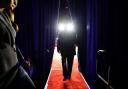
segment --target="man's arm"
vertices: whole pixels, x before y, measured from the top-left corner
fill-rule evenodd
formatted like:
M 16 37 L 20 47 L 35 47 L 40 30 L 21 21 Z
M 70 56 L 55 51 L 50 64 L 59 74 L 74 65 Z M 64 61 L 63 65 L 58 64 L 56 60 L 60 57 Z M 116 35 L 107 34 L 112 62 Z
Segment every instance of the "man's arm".
M 59 54 L 60 52 L 60 39 L 58 37 L 57 42 L 57 50 Z

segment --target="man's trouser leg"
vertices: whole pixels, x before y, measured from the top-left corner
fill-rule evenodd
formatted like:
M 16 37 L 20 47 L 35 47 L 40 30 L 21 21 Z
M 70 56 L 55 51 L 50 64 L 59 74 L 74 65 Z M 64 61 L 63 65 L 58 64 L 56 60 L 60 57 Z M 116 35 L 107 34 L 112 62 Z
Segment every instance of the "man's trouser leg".
M 67 57 L 68 65 L 68 76 L 70 80 L 72 69 L 73 63 L 74 55 L 71 55 Z

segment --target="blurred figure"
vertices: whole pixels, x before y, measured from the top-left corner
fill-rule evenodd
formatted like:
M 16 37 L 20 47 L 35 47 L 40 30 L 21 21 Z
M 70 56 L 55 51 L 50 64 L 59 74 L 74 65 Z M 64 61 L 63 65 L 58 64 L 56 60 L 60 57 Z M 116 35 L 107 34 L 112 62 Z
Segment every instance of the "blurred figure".
M 31 78 L 35 77 L 35 75 L 37 70 L 34 64 L 33 63 L 31 58 L 29 56 L 26 61 L 25 59 L 25 63 L 23 63 L 23 67 L 24 67 L 28 74 Z
M 76 44 L 76 31 L 74 23 L 72 19 L 70 10 L 69 9 L 69 4 L 68 0 L 61 0 L 60 3 L 59 13 L 58 28 L 58 35 L 57 46 L 57 50 L 60 54 L 61 52 L 62 62 L 63 73 L 64 79 L 63 78 L 64 82 L 66 79 L 70 79 L 71 75 L 73 62 L 74 56 L 76 54 L 75 47 L 76 49 L 75 45 L 76 46 L 75 42 Z
M 70 32 L 66 31 L 70 29 L 67 28 L 64 28 L 64 31 L 59 32 L 57 43 L 57 50 L 60 54 L 61 52 L 62 62 L 63 72 L 64 80 L 63 78 L 64 82 L 66 79 L 70 79 L 71 75 L 73 62 L 74 56 L 76 53 L 75 48 L 76 44 L 75 46 L 76 40 L 76 35 L 75 31 L 71 31 L 72 32 L 68 31 Z M 67 23 L 66 21 L 65 24 Z M 74 28 L 72 29 L 74 30 Z
M 13 11 L 16 7 L 18 2 L 18 0 L 1 0 L 0 3 L 0 89 L 35 89 L 35 87 L 32 81 L 28 75 L 23 68 L 19 65 L 17 56 L 15 42 L 16 32 L 17 30 L 14 30 L 17 28 L 18 29 L 18 26 L 15 24 L 14 19 L 14 15 Z
M 30 77 L 30 73 L 32 66 L 32 60 L 28 57 L 26 61 L 25 59 L 24 67 Z

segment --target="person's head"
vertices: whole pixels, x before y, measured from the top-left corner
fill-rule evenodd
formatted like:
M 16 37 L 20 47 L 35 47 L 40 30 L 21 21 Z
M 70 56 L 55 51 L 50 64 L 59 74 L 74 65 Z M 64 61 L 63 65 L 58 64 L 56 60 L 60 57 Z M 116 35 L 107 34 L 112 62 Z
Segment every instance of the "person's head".
M 18 2 L 18 0 L 1 0 L 0 3 L 0 8 L 5 8 L 13 11 L 17 6 Z

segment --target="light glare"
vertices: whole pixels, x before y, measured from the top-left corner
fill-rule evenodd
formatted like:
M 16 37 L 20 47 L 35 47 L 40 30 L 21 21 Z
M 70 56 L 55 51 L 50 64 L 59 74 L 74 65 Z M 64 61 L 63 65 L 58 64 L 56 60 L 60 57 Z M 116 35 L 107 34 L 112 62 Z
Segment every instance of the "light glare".
M 62 23 L 61 22 L 58 26 L 59 31 L 64 31 L 65 27 L 66 26 Z
M 67 31 L 72 32 L 74 30 L 74 26 L 73 23 L 68 23 L 67 26 Z
M 59 23 L 58 26 L 58 31 L 63 32 L 64 31 L 69 32 L 73 32 L 75 29 L 74 24 L 70 22 L 66 22 L 68 23 Z

